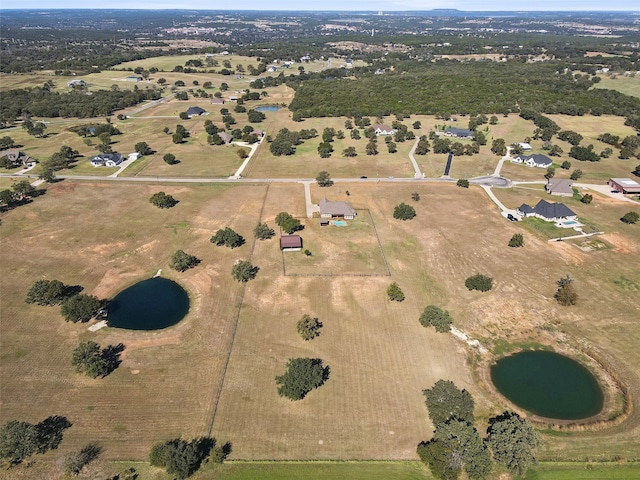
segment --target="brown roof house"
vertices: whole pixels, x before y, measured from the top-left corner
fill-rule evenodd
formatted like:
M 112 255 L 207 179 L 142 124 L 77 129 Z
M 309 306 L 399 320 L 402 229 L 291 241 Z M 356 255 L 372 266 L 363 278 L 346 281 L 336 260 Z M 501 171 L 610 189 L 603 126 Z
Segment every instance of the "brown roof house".
M 346 202 L 334 202 L 328 201 L 325 197 L 319 202 L 320 218 L 343 218 L 349 220 L 353 220 L 357 214 L 357 213 L 350 203 Z
M 280 239 L 280 247 L 282 251 L 300 251 L 303 245 L 302 238 L 298 235 L 283 235 Z
M 573 196 L 573 181 L 569 179 L 560 179 L 552 178 L 548 180 L 547 184 L 545 187 L 546 192 L 552 195 L 561 196 L 565 196 L 569 197 Z

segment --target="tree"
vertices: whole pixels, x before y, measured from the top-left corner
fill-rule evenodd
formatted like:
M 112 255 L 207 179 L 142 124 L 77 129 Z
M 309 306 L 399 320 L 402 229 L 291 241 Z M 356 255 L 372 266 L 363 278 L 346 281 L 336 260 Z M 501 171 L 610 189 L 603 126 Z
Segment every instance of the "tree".
M 9 136 L 5 136 L 0 138 L 0 150 L 3 150 L 12 148 L 16 145 L 15 144 L 14 140 Z
M 183 142 L 184 141 L 184 137 L 182 133 L 178 132 L 175 132 L 172 136 L 172 142 L 175 144 L 179 144 Z
M 465 282 L 465 286 L 470 290 L 478 290 L 484 292 L 491 290 L 493 286 L 493 278 L 480 274 L 475 275 L 467 278 Z
M 329 379 L 330 370 L 329 366 L 323 366 L 322 360 L 318 358 L 292 358 L 286 363 L 287 371 L 282 375 L 274 377 L 278 386 L 278 394 L 291 400 L 302 400 L 311 391 L 323 385 L 325 381 Z
M 333 185 L 333 181 L 331 180 L 330 175 L 327 171 L 322 171 L 317 175 L 316 180 L 317 182 L 320 187 L 328 187 L 332 185 Z
M 576 169 L 571 173 L 570 178 L 571 180 L 575 181 L 582 177 L 583 173 L 582 170 L 578 169 Z
M 469 180 L 465 179 L 459 179 L 456 184 L 459 187 L 465 188 L 469 188 Z
M 415 209 L 411 206 L 404 203 L 401 203 L 394 208 L 393 218 L 402 220 L 404 221 L 413 219 L 416 215 Z
M 632 173 L 637 176 L 640 176 L 640 164 L 636 166 Z
M 640 215 L 636 212 L 635 211 L 631 211 L 627 213 L 620 219 L 623 223 L 629 224 L 633 224 L 637 223 L 640 219 Z
M 365 148 L 366 155 L 373 156 L 378 154 L 377 145 L 377 144 L 374 140 L 370 140 L 367 144 Z
M 548 180 L 554 177 L 555 175 L 555 169 L 553 166 L 549 166 L 547 169 L 545 174 L 544 177 Z
M 354 146 L 349 146 L 343 150 L 343 156 L 348 157 L 353 157 L 357 156 L 357 152 Z
M 511 238 L 508 244 L 509 247 L 520 247 L 524 246 L 524 242 L 523 235 L 520 233 L 515 233 Z
M 551 146 L 549 153 L 550 156 L 554 156 L 558 157 L 562 155 L 563 151 L 561 147 L 557 145 L 552 145 L 554 146 Z M 566 162 L 569 163 L 571 162 Z
M 460 391 L 452 381 L 442 380 L 438 380 L 431 389 L 427 389 L 423 390 L 426 405 L 433 424 L 437 425 L 453 418 L 471 423 L 474 421 L 474 401 L 470 393 L 463 389 Z
M 306 313 L 297 323 L 296 327 L 297 331 L 306 342 L 313 339 L 320 335 L 319 329 L 323 326 L 321 322 L 317 318 L 313 318 Z
M 430 144 L 427 139 L 426 136 L 422 136 L 418 142 L 414 153 L 418 155 L 426 155 L 430 150 Z
M 150 454 L 150 461 L 151 465 L 163 468 L 166 468 L 167 472 L 179 479 L 184 479 L 196 472 L 204 461 L 211 455 L 212 460 L 221 463 L 230 451 L 230 443 L 220 447 L 216 447 L 216 439 L 209 437 L 201 437 L 189 441 L 178 438 L 156 444 L 152 448 Z
M 392 282 L 394 283 L 390 284 L 387 290 L 387 294 L 389 298 L 389 300 L 393 301 L 402 302 L 405 298 L 405 296 L 403 292 L 396 282 Z
M 356 140 L 362 139 L 360 133 L 358 129 L 353 129 L 352 131 L 351 129 L 350 138 Z
M 492 115 L 489 120 L 489 123 L 492 125 L 496 125 L 498 122 L 498 118 L 496 117 L 498 116 Z
M 9 465 L 13 465 L 17 464 L 37 451 L 38 443 L 38 433 L 35 426 L 27 422 L 14 420 L 3 424 L 0 428 L 0 459 L 8 461 Z
M 178 163 L 174 154 L 170 153 L 166 153 L 163 157 L 163 161 L 168 164 L 171 165 Z
M 64 431 L 74 425 L 64 416 L 53 415 L 36 424 L 37 438 L 37 453 L 44 453 L 49 450 L 56 450 L 62 441 Z
M 353 128 L 353 122 L 351 120 L 347 119 L 344 124 L 345 129 L 352 130 Z
M 419 121 L 415 121 L 414 123 L 413 121 L 412 128 L 415 130 L 419 130 L 421 127 L 421 122 Z
M 499 156 L 503 156 L 506 155 L 507 151 L 506 144 L 504 139 L 494 139 L 492 143 L 491 151 L 495 154 Z
M 183 272 L 187 270 L 196 266 L 200 261 L 197 257 L 188 254 L 182 250 L 177 250 L 172 256 L 170 262 L 170 267 L 176 271 Z
M 303 227 L 298 219 L 293 218 L 291 215 L 286 212 L 280 212 L 276 217 L 275 221 L 278 226 L 284 231 L 288 234 L 292 234 L 296 231 L 303 229 Z
M 500 415 L 490 419 L 487 431 L 487 443 L 493 453 L 494 460 L 508 469 L 512 475 L 523 476 L 531 466 L 536 465 L 535 451 L 540 445 L 539 437 L 528 420 L 521 418 L 517 413 L 506 411 Z
M 66 456 L 64 462 L 65 471 L 72 476 L 78 476 L 84 467 L 97 458 L 102 451 L 101 447 L 93 443 L 91 443 L 78 450 L 73 452 Z
M 245 260 L 241 260 L 234 265 L 232 269 L 232 275 L 235 280 L 239 282 L 245 283 L 255 278 L 260 268 L 252 265 L 249 261 Z
M 589 204 L 592 203 L 593 199 L 593 195 L 586 193 L 588 194 L 584 194 L 581 198 L 581 202 L 585 204 Z
M 420 194 L 418 192 L 414 192 L 411 194 L 411 198 L 415 201 L 420 201 Z
M 561 164 L 561 168 L 565 170 L 569 170 L 571 167 L 571 162 L 570 162 L 566 160 Z
M 70 321 L 74 323 L 81 322 L 86 322 L 93 318 L 104 306 L 105 302 L 94 296 L 78 293 L 64 300 L 61 307 L 61 312 L 66 321 Z
M 53 183 L 56 181 L 56 177 L 55 172 L 53 169 L 46 169 L 39 175 L 39 179 L 44 181 L 47 183 Z
M 176 205 L 178 202 L 173 196 L 162 191 L 154 194 L 150 197 L 149 201 L 154 205 L 159 208 L 163 209 L 170 208 Z
M 449 332 L 451 328 L 452 320 L 448 311 L 445 311 L 434 305 L 428 305 L 423 311 L 418 321 L 425 327 L 434 326 L 437 332 L 444 333 Z
M 149 155 L 153 153 L 153 151 L 146 142 L 137 142 L 134 147 L 135 151 L 141 155 Z
M 242 148 L 241 148 L 236 151 L 236 155 L 237 155 L 239 159 L 243 160 L 247 158 L 249 155 L 249 154 L 246 149 Z
M 254 238 L 261 240 L 266 240 L 271 238 L 275 235 L 275 231 L 269 227 L 266 223 L 258 223 L 254 229 Z
M 428 442 L 422 442 L 418 447 L 418 454 L 422 461 L 428 464 L 433 474 L 442 479 L 457 479 L 463 468 L 470 480 L 486 479 L 492 468 L 491 454 L 475 429 L 470 423 L 460 420 L 452 419 L 446 422 L 438 424 L 435 430 L 433 439 Z
M 575 305 L 577 302 L 578 296 L 573 286 L 573 279 L 568 275 L 567 275 L 556 282 L 558 288 L 554 296 L 554 297 L 561 305 L 566 306 Z
M 88 341 L 79 344 L 74 350 L 72 354 L 72 365 L 75 366 L 78 373 L 84 373 L 92 378 L 96 378 L 99 376 L 104 377 L 108 375 L 118 367 L 120 363 L 119 355 L 125 349 L 124 345 L 120 344 L 116 346 L 110 345 L 103 350 L 96 342 Z
M 27 293 L 25 301 L 30 304 L 34 303 L 38 305 L 47 305 L 49 306 L 59 304 L 66 298 L 67 288 L 60 280 L 46 280 L 42 279 L 35 281 Z
M 228 227 L 226 227 L 217 231 L 215 235 L 210 238 L 211 243 L 214 243 L 219 246 L 225 246 L 231 248 L 235 248 L 243 245 L 245 241 L 243 237 L 232 229 Z

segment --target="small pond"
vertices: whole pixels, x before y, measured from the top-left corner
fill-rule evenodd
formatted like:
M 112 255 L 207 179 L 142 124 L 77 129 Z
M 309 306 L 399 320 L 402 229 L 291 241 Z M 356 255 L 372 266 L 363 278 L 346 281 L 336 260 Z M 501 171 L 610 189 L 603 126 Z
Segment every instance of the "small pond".
M 187 292 L 178 284 L 165 278 L 155 277 L 137 283 L 122 291 L 109 303 L 107 319 L 109 326 L 135 330 L 153 330 L 166 328 L 179 322 L 187 313 L 189 309 L 189 298 Z
M 516 405 L 542 417 L 567 420 L 583 419 L 597 414 L 602 410 L 604 398 L 603 393 L 596 379 L 587 368 L 570 358 L 553 352 L 545 351 L 524 351 L 501 359 L 491 368 L 491 379 L 498 390 Z
M 259 106 L 254 109 L 261 112 L 274 112 L 279 110 L 281 108 L 278 106 L 273 106 L 268 105 L 264 106 Z

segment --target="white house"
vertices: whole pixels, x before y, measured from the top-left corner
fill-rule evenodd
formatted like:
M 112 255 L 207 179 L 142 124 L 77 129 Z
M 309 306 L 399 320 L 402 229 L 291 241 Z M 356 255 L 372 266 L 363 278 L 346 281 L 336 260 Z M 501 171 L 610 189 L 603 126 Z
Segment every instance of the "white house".
M 94 156 L 90 158 L 90 162 L 94 167 L 103 166 L 110 167 L 114 167 L 120 165 L 124 159 L 122 154 L 114 152 L 112 153 L 104 153 Z
M 522 154 L 515 157 L 510 160 L 514 163 L 522 163 L 526 165 L 531 167 L 546 168 L 552 165 L 552 160 L 545 155 L 541 154 L 523 155 Z
M 396 131 L 396 130 L 391 127 L 384 125 L 380 124 L 377 124 L 372 126 L 377 136 L 395 135 Z

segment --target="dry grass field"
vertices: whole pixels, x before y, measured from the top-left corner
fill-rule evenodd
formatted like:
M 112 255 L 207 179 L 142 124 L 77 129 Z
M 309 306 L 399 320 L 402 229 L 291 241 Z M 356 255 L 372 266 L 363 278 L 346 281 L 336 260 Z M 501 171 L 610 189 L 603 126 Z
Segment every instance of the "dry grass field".
M 640 97 L 640 76 L 617 76 L 614 78 L 608 75 L 599 75 L 601 81 L 592 88 L 599 89 L 607 89 L 616 90 L 627 95 L 638 97 Z
M 17 418 L 35 422 L 51 414 L 67 415 L 73 423 L 57 456 L 92 440 L 105 447 L 104 459 L 145 459 L 151 443 L 178 435 L 189 437 L 207 433 L 238 308 L 240 317 L 212 429 L 216 438 L 233 441 L 235 459 L 414 459 L 416 443 L 430 436 L 431 429 L 421 392 L 442 377 L 473 393 L 480 422 L 508 406 L 477 376 L 476 357 L 452 337 L 421 327 L 417 320 L 425 305 L 435 304 L 450 311 L 455 325 L 487 343 L 536 341 L 544 344 L 578 346 L 597 352 L 638 399 L 640 388 L 636 297 L 640 282 L 636 266 L 640 248 L 640 229 L 617 221 L 630 207 L 598 197 L 591 206 L 570 204 L 583 217 L 589 218 L 608 233 L 600 239 L 611 247 L 588 253 L 567 242 L 551 244 L 525 231 L 525 249 L 507 249 L 508 238 L 523 227 L 504 221 L 480 188 L 462 189 L 449 185 L 338 184 L 322 190 L 313 185 L 312 198 L 343 198 L 346 188 L 354 205 L 371 210 L 392 277 L 284 277 L 277 238 L 255 244 L 252 262 L 261 268 L 257 279 L 247 284 L 242 305 L 238 305 L 241 288 L 228 275 L 235 259 L 251 257 L 251 234 L 266 195 L 262 219 L 271 224 L 279 211 L 304 216 L 303 185 L 239 186 L 162 186 L 64 182 L 50 186 L 47 195 L 2 216 L 2 304 L 0 381 L 2 390 L 1 421 Z M 193 303 L 188 317 L 176 326 L 160 332 L 131 332 L 108 328 L 92 334 L 82 325 L 63 323 L 57 309 L 26 305 L 22 298 L 36 278 L 54 278 L 84 286 L 87 292 L 107 298 L 159 269 L 186 287 Z M 600 432 L 545 435 L 544 458 L 637 458 L 640 422 L 636 412 L 624 424 Z M 332 369 L 328 382 L 299 403 L 278 397 L 274 377 L 282 373 L 288 357 L 319 356 Z M 127 345 L 120 368 L 106 379 L 91 380 L 73 372 L 69 353 L 80 340 Z M 567 274 L 574 276 L 581 302 L 573 308 L 559 307 L 552 298 L 555 280 Z M 247 237 L 247 244 L 235 251 L 213 246 L 208 237 L 227 224 Z M 203 259 L 199 266 L 180 275 L 167 268 L 168 257 L 179 247 Z M 295 332 L 295 323 L 306 312 L 324 323 L 320 338 L 305 343 Z M 404 222 L 392 220 L 393 207 L 417 190 L 421 196 L 415 220 Z M 479 271 L 494 277 L 496 286 L 490 293 L 468 292 L 463 279 Z M 161 189 L 181 200 L 172 210 L 158 210 L 148 204 L 148 196 Z M 516 189 L 495 192 L 507 206 L 539 196 L 536 191 Z M 397 281 L 408 299 L 401 303 L 389 303 L 384 292 L 391 281 Z

